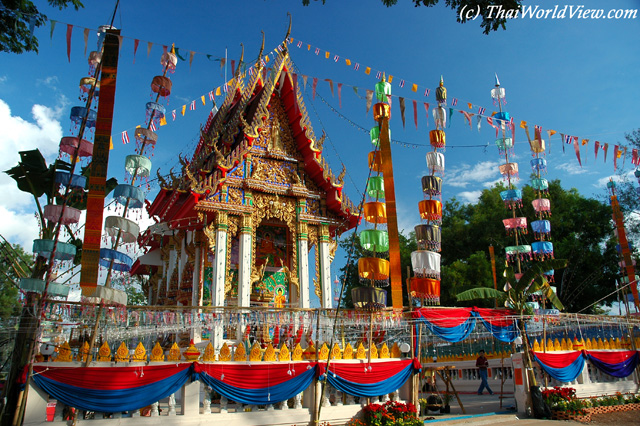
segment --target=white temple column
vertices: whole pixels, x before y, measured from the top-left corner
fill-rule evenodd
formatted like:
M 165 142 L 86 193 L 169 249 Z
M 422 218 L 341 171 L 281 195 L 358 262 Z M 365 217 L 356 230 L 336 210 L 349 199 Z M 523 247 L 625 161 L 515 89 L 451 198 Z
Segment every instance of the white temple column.
M 320 225 L 319 241 L 320 271 L 318 271 L 322 292 L 321 307 L 327 309 L 332 309 L 331 284 L 331 274 L 330 267 L 331 263 L 330 259 L 329 240 L 329 230 L 327 225 Z
M 251 281 L 251 267 L 252 261 L 251 257 L 252 247 L 252 229 L 251 216 L 245 215 L 242 218 L 242 225 L 240 230 L 239 253 L 239 265 L 238 288 L 238 306 L 245 307 L 250 307 Z
M 308 243 L 307 224 L 304 222 L 298 222 L 298 268 L 299 290 L 299 308 L 310 308 L 310 295 L 309 297 L 310 290 L 309 286 Z
M 225 287 L 227 251 L 227 232 L 228 228 L 227 219 L 227 213 L 218 210 L 216 220 L 217 227 L 215 233 L 216 242 L 213 266 L 213 282 L 211 292 L 212 306 L 224 306 L 225 298 Z M 222 345 L 222 326 L 221 324 L 214 327 L 212 339 L 214 347 L 218 350 Z

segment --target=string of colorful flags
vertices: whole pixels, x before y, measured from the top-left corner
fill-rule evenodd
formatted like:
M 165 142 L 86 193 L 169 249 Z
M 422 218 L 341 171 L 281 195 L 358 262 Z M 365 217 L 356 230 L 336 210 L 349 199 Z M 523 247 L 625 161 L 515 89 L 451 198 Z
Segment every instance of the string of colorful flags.
M 498 133 L 501 126 L 509 126 L 515 141 L 515 122 L 512 116 L 508 124 L 494 119 L 496 112 L 486 115 L 487 108 L 452 97 L 448 111 L 450 128 L 455 111 L 461 114 L 472 129 L 472 120 L 476 115 L 476 126 L 479 132 L 484 118 Z M 327 59 L 332 59 L 335 64 L 343 62 L 357 72 L 362 69 L 365 75 L 371 75 L 380 80 L 385 72 L 351 59 L 290 37 L 287 43 Z M 559 132 L 550 129 L 545 131 L 549 137 L 548 152 L 551 151 L 551 139 L 555 134 L 559 134 L 564 154 L 566 145 L 572 145 L 578 162 L 581 167 L 583 156 L 580 151 L 584 147 L 584 158 L 586 162 L 590 139 Z M 171 111 L 172 122 L 176 120 L 178 114 L 184 116 L 187 110 L 195 112 L 198 101 L 205 107 L 207 99 L 216 107 L 215 97 L 227 93 L 231 79 L 222 85 L 178 108 Z M 342 105 L 342 87 L 351 87 L 355 94 L 360 97 L 360 87 L 333 81 L 327 78 L 323 79 L 300 74 L 305 90 L 309 79 L 311 79 L 312 95 L 315 100 L 318 83 L 322 81 L 328 83 L 332 96 L 334 96 L 334 86 L 337 87 L 340 109 Z M 412 105 L 414 124 L 418 130 L 418 103 L 422 102 L 426 116 L 426 125 L 429 125 L 429 117 L 430 103 L 415 99 L 393 95 L 398 101 L 402 123 L 406 127 L 406 105 L 408 100 Z M 52 38 L 57 24 L 66 25 L 67 56 L 70 61 L 71 54 L 71 42 L 74 29 L 81 29 L 84 36 L 84 56 L 86 52 L 90 32 L 96 30 L 50 19 L 50 38 Z M 423 97 L 430 97 L 431 88 L 388 74 L 385 79 L 391 84 L 396 80 L 400 88 L 408 87 L 414 93 L 423 93 Z M 147 45 L 147 57 L 154 45 L 159 45 L 166 51 L 169 45 L 119 35 L 121 50 L 124 39 L 133 40 L 133 63 L 141 41 Z M 226 59 L 202 52 L 183 49 L 191 67 L 195 55 L 203 55 L 209 60 L 219 61 L 222 69 L 226 64 Z M 622 159 L 624 168 L 629 149 L 629 147 L 613 144 L 613 160 L 614 170 L 618 169 L 617 160 Z M 594 145 L 594 155 L 595 161 L 601 149 L 606 164 L 610 144 L 595 140 Z M 266 64 L 283 48 L 279 44 L 277 48 L 267 53 L 262 60 L 263 72 L 267 72 Z M 636 167 L 640 166 L 640 153 L 634 147 L 631 151 L 631 163 Z M 372 108 L 373 90 L 365 89 L 366 112 Z M 534 125 L 534 140 L 542 139 L 542 126 Z M 255 71 L 255 66 L 243 65 L 242 74 L 248 73 L 251 77 Z M 124 145 L 130 142 L 128 131 L 134 128 L 122 131 L 121 136 Z M 530 141 L 528 122 L 522 120 L 519 127 L 525 130 L 528 140 Z M 180 48 L 175 47 L 176 56 L 183 61 L 188 61 L 180 52 Z M 229 60 L 234 75 L 236 60 Z M 167 125 L 166 116 L 160 120 L 159 126 Z M 459 103 L 467 106 L 468 110 L 456 108 Z M 155 125 L 152 124 L 151 131 L 156 131 Z
M 486 115 L 486 108 L 469 102 L 461 101 L 453 96 L 449 110 L 449 128 L 451 125 L 453 113 L 458 112 L 462 114 L 469 125 L 472 129 L 472 117 L 476 116 L 478 132 L 484 118 L 496 131 L 496 138 L 502 123 L 494 118 L 497 112 Z M 334 63 L 341 63 L 343 60 L 345 65 L 351 67 L 357 72 L 362 68 L 365 75 L 375 75 L 376 80 L 380 80 L 385 72 L 362 64 L 347 57 L 342 57 L 338 54 L 333 54 L 328 51 L 302 41 L 291 38 L 287 41 L 301 50 L 312 52 L 318 57 L 322 56 L 326 59 L 332 59 Z M 586 159 L 586 147 L 591 140 L 549 129 L 547 132 L 549 143 L 548 153 L 551 151 L 551 137 L 559 133 L 563 152 L 565 152 L 565 145 L 572 145 L 579 165 L 582 166 L 581 147 L 585 146 L 585 161 Z M 407 100 L 412 103 L 414 124 L 418 130 L 418 100 L 394 95 L 398 101 L 403 128 L 406 124 L 405 114 Z M 400 88 L 409 87 L 413 93 L 423 93 L 423 97 L 429 97 L 432 89 L 401 78 L 395 78 Z M 623 168 L 630 148 L 613 144 L 613 160 L 614 170 L 617 170 L 617 160 L 623 158 Z M 609 143 L 605 143 L 595 140 L 594 145 L 594 156 L 596 161 L 600 149 L 604 154 L 604 162 L 606 163 L 609 147 Z M 315 98 L 318 81 L 324 81 L 328 83 L 333 97 L 334 91 L 334 82 L 330 79 L 320 79 L 312 76 L 312 88 L 313 98 Z M 631 163 L 636 167 L 640 166 L 640 153 L 634 147 L 631 151 Z M 337 82 L 339 102 L 341 108 L 341 94 L 343 86 L 352 87 L 357 96 L 360 88 Z M 374 92 L 366 89 L 365 96 L 367 113 L 371 107 Z M 542 126 L 534 125 L 535 136 L 533 140 L 541 140 Z M 531 143 L 527 121 L 522 120 L 519 127 L 525 130 L 528 139 Z M 510 122 L 506 125 L 511 128 L 514 141 L 515 139 L 515 122 L 512 116 Z M 428 119 L 430 103 L 421 101 L 424 106 L 426 114 L 426 123 L 428 127 Z M 465 102 L 469 110 L 455 108 L 459 102 L 464 106 Z M 391 74 L 385 77 L 388 83 L 392 83 L 395 77 Z M 303 75 L 302 79 L 306 89 L 308 77 Z

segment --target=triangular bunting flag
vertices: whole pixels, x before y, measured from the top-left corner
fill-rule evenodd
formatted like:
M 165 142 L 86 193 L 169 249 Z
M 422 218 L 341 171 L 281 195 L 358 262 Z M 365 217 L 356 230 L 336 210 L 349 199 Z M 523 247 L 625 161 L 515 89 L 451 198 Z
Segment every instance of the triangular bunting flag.
M 67 52 L 69 63 L 70 61 L 71 40 L 73 25 L 69 24 L 67 24 L 66 40 L 67 44 Z
M 403 125 L 403 130 L 405 127 L 405 100 L 403 97 L 399 97 L 399 103 L 401 115 L 401 117 Z
M 573 143 L 574 149 L 579 165 L 582 167 L 580 155 L 580 146 L 578 142 L 578 137 L 573 137 Z
M 416 127 L 416 131 L 418 128 L 418 121 L 417 106 L 417 102 L 416 100 L 412 100 L 413 108 L 414 122 Z
M 85 28 L 83 32 L 84 40 L 84 56 L 86 56 L 87 45 L 88 43 L 88 37 L 91 29 Z
M 366 111 L 368 115 L 368 113 L 371 107 L 372 103 L 373 95 L 373 91 L 371 90 L 366 90 Z

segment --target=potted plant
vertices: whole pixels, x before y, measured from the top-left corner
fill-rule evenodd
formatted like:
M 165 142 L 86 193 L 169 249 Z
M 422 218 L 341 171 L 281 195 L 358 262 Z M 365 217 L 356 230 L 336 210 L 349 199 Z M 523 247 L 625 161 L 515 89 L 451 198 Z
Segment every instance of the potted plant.
M 451 412 L 450 409 L 450 404 L 452 397 L 451 393 L 446 392 L 448 393 L 444 393 L 442 398 L 443 402 L 444 405 L 440 408 L 440 412 L 444 414 L 448 414 Z

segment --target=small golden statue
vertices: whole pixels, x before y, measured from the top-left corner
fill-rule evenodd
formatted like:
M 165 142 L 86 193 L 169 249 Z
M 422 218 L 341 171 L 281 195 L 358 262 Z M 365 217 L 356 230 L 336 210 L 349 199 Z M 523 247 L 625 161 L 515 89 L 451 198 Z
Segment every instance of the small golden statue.
M 302 348 L 298 342 L 295 347 L 292 356 L 292 360 L 295 361 L 301 361 L 303 358 L 303 352 Z
M 79 350 L 77 356 L 77 361 L 80 362 L 86 362 L 89 352 L 89 342 L 85 341 L 82 346 Z
M 342 359 L 342 355 L 341 350 L 337 342 L 335 342 L 331 352 L 331 358 L 334 359 L 338 359 L 336 360 Z
M 328 347 L 326 343 L 323 343 L 319 351 L 319 360 L 328 360 L 329 355 L 329 351 Z
M 291 354 L 285 342 L 281 346 L 278 358 L 280 362 L 281 361 L 290 361 Z
M 151 354 L 150 361 L 155 362 L 163 362 L 165 358 L 163 349 L 162 348 L 159 343 L 160 342 L 156 342 L 151 352 Z
M 176 342 L 174 342 L 169 351 L 169 354 L 167 358 L 167 361 L 172 362 L 179 362 L 181 358 L 180 348 Z
M 371 359 L 377 359 L 378 357 L 378 351 L 376 346 L 373 342 L 370 346 L 369 350 L 370 350 Z
M 383 343 L 381 348 L 379 358 L 384 359 L 390 358 L 389 350 L 386 344 L 387 343 Z
M 349 342 L 347 344 L 344 349 L 342 359 L 349 360 L 353 359 L 353 349 Z
M 214 347 L 213 346 L 210 340 L 205 349 L 202 360 L 206 362 L 213 362 L 216 360 Z
M 252 347 L 250 352 L 249 359 L 252 362 L 262 361 L 262 355 L 261 348 L 257 341 L 254 341 L 254 343 Z
M 363 345 L 362 342 L 360 342 L 357 349 L 356 356 L 357 359 L 366 359 L 367 357 L 366 350 Z
M 234 351 L 234 356 L 233 360 L 236 361 L 247 361 L 247 357 L 245 348 L 244 343 L 240 343 L 236 348 L 235 353 Z
M 57 362 L 72 362 L 73 360 L 69 343 L 65 341 L 59 349 L 58 357 L 54 360 Z
M 276 355 L 275 350 L 272 344 L 270 343 L 269 343 L 265 351 L 264 356 L 264 361 L 268 362 L 272 362 L 276 361 Z
M 108 342 L 105 341 L 98 351 L 98 361 L 101 362 L 111 362 L 111 351 L 109 347 Z
M 129 352 L 129 350 L 124 341 L 121 344 L 118 348 L 115 355 L 115 361 L 118 362 L 128 362 L 130 357 Z
M 401 358 L 401 352 L 397 342 L 394 342 L 394 343 L 391 349 L 391 358 Z
M 221 348 L 220 350 L 219 357 L 219 361 L 231 361 L 231 351 L 226 342 L 225 342 Z
M 145 362 L 146 360 L 146 350 L 142 342 L 139 342 L 135 350 L 131 360 L 133 362 Z

